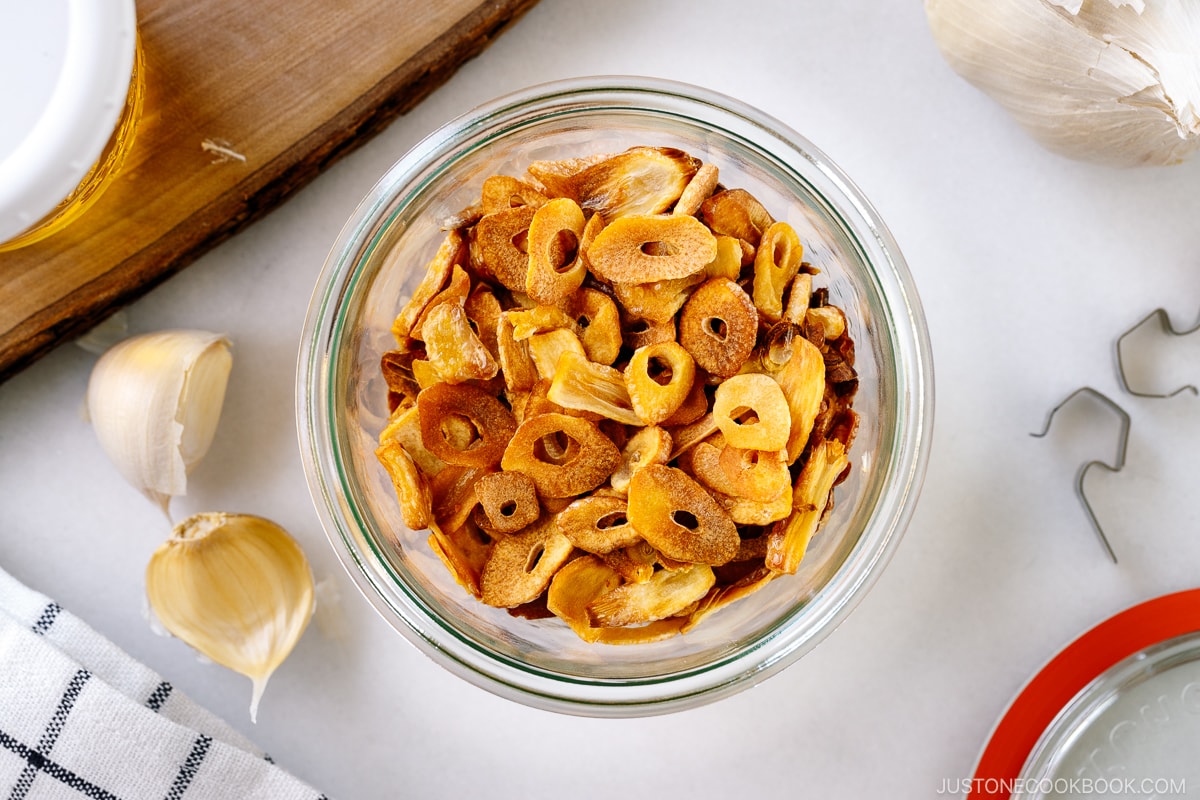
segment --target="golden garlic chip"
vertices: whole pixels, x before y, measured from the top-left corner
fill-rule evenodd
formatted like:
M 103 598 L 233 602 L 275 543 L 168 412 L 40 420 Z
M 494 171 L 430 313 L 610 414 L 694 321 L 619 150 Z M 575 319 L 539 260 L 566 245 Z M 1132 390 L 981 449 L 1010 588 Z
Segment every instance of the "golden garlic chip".
M 605 555 L 641 541 L 641 536 L 628 521 L 627 503 L 623 498 L 601 495 L 579 498 L 557 514 L 558 530 L 580 549 L 598 555 Z
M 756 253 L 754 265 L 753 298 L 763 317 L 772 322 L 778 321 L 783 313 L 783 296 L 785 289 L 798 272 L 802 261 L 803 248 L 795 231 L 786 222 L 775 222 L 764 232 Z
M 620 462 L 620 450 L 590 421 L 557 413 L 544 413 L 525 420 L 516 430 L 503 454 L 501 465 L 503 469 L 523 472 L 532 479 L 539 495 L 561 498 L 577 496 L 595 488 L 605 481 Z
M 694 292 L 681 310 L 679 326 L 679 342 L 693 357 L 697 365 L 716 376 L 727 378 L 739 372 L 753 351 L 759 332 L 759 313 L 747 293 L 736 282 L 723 278 L 714 278 L 707 281 Z
M 717 256 L 716 236 L 694 216 L 639 216 L 620 217 L 606 226 L 598 235 L 588 251 L 593 273 L 605 280 L 624 283 L 641 283 L 685 277 L 699 272 Z
M 563 301 L 580 287 L 587 271 L 579 246 L 585 225 L 584 215 L 578 204 L 567 198 L 556 198 L 537 209 L 530 223 L 527 242 L 529 261 L 526 283 L 527 293 L 538 302 L 551 304 Z
M 471 262 L 483 273 L 489 275 L 505 287 L 513 291 L 525 292 L 528 269 L 528 231 L 536 210 L 530 206 L 519 206 L 484 215 L 472 229 L 470 244 Z
M 790 433 L 791 419 L 788 403 L 780 386 L 769 376 L 759 373 L 745 373 L 730 377 L 716 388 L 713 411 L 716 423 L 724 435 L 728 444 L 741 448 L 759 450 L 779 450 L 787 445 Z
M 491 527 L 495 532 L 512 533 L 520 530 L 538 519 L 541 510 L 532 479 L 520 472 L 500 472 L 482 476 L 475 485 L 476 495 Z
M 633 353 L 624 375 L 625 382 L 633 409 L 645 425 L 656 425 L 670 418 L 681 406 L 691 391 L 695 375 L 695 364 L 690 354 L 676 342 L 663 342 L 638 349 Z
M 509 411 L 501 402 L 478 387 L 470 384 L 453 385 L 448 383 L 439 383 L 421 391 L 417 398 L 422 443 L 432 453 L 448 463 L 471 467 L 489 467 L 498 462 L 516 428 L 515 421 Z
M 670 558 L 685 562 L 719 565 L 733 558 L 738 548 L 739 536 L 732 518 L 709 493 L 679 469 L 663 465 L 652 465 L 634 473 L 629 484 L 628 506 L 630 522 L 651 545 Z

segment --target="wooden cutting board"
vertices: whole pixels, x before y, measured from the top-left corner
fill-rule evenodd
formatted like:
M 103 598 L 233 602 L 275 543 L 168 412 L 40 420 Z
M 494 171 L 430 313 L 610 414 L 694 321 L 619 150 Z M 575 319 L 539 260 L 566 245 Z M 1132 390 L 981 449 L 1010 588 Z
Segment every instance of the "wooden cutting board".
M 137 0 L 146 81 L 145 110 L 123 172 L 89 212 L 67 230 L 40 243 L 0 256 L 0 380 L 6 379 L 63 340 L 78 335 L 280 203 L 326 167 L 407 111 L 537 1 L 533 0 Z

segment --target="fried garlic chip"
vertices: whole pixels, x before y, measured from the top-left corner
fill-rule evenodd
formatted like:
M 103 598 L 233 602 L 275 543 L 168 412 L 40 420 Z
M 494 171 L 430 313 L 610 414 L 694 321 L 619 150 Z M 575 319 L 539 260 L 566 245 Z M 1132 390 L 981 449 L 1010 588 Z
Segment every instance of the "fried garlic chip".
M 697 365 L 712 374 L 724 378 L 736 375 L 750 356 L 755 346 L 758 332 L 758 312 L 749 296 L 733 281 L 723 278 L 711 278 L 698 288 L 683 306 L 679 317 L 679 342 L 693 357 Z
M 805 316 L 805 323 L 810 326 L 815 325 L 821 328 L 823 341 L 829 341 L 838 339 L 846 332 L 846 321 L 844 313 L 835 306 L 823 306 L 808 309 Z
M 483 214 L 490 214 L 516 207 L 529 206 L 536 209 L 548 203 L 548 198 L 529 184 L 509 176 L 496 175 L 488 178 L 484 181 L 481 191 L 481 206 Z
M 707 440 L 697 444 L 690 452 L 689 465 L 694 476 L 699 482 L 716 492 L 753 501 L 763 502 L 776 499 L 786 492 L 790 508 L 791 478 L 783 451 L 766 451 L 738 448 L 726 443 L 722 446 L 716 446 Z
M 551 612 L 565 621 L 583 641 L 594 642 L 599 638 L 601 629 L 593 625 L 587 611 L 588 604 L 620 585 L 622 578 L 595 555 L 587 555 L 572 560 L 561 568 L 552 579 L 547 594 L 547 605 Z
M 702 204 L 711 195 L 718 185 L 718 168 L 712 164 L 703 164 L 696 172 L 683 191 L 672 212 L 676 215 L 695 215 L 700 209 Z
M 746 242 L 755 248 L 759 246 L 762 235 L 774 221 L 765 208 L 748 192 L 742 189 L 731 189 L 715 193 L 701 204 L 701 217 L 714 234 L 732 236 Z
M 498 360 L 497 331 L 497 326 L 501 312 L 500 304 L 494 293 L 485 287 L 479 286 L 467 298 L 464 304 L 464 310 L 470 322 L 473 330 L 488 351 Z
M 454 531 L 466 523 L 479 500 L 475 492 L 475 485 L 484 472 L 478 468 L 458 466 L 449 466 L 429 481 L 433 502 L 433 514 L 435 522 L 445 531 Z
M 661 214 L 675 204 L 701 163 L 681 150 L 670 148 L 635 147 L 564 175 L 565 169 L 550 169 L 543 164 L 531 165 L 529 169 L 553 194 L 574 199 L 585 209 L 598 212 L 610 219 L 635 214 Z M 578 165 L 566 162 L 568 168 Z
M 568 352 L 586 362 L 586 353 L 577 335 L 567 328 L 558 328 L 546 332 L 532 335 L 528 341 L 529 352 L 538 374 L 539 380 L 552 381 L 559 371 L 558 367 L 559 359 Z
M 452 269 L 450 280 L 447 285 L 430 300 L 417 319 L 412 328 L 412 337 L 423 340 L 422 328 L 430 312 L 439 305 L 449 303 L 463 307 L 470 291 L 470 278 L 466 271 L 456 263 Z
M 826 440 L 814 447 L 793 488 L 793 511 L 787 519 L 776 523 L 771 530 L 765 564 L 774 571 L 793 575 L 804 556 L 811 538 L 819 528 L 834 485 L 848 464 L 844 445 L 836 440 Z
M 718 386 L 715 393 L 713 411 L 714 417 L 728 444 L 745 449 L 774 451 L 784 448 L 789 442 L 791 419 L 788 402 L 779 384 L 769 376 L 759 373 L 743 373 L 729 378 Z
M 600 556 L 605 564 L 617 572 L 624 583 L 640 583 L 652 577 L 659 559 L 659 555 L 653 547 L 642 539 L 635 543 Z
M 672 449 L 672 437 L 665 429 L 655 426 L 645 426 L 628 439 L 622 451 L 620 464 L 611 477 L 610 482 L 613 489 L 623 494 L 627 493 L 630 481 L 635 472 L 653 464 L 665 464 L 670 460 Z
M 622 343 L 621 327 L 617 306 L 607 295 L 595 289 L 583 288 L 569 297 L 564 304 L 566 311 L 574 320 L 582 344 L 589 360 L 602 365 L 610 365 L 617 359 Z
M 825 364 L 821 352 L 810 341 L 796 336 L 790 358 L 785 365 L 771 376 L 782 390 L 786 400 L 791 420 L 786 446 L 788 464 L 793 463 L 803 451 L 807 444 L 825 393 Z
M 645 625 L 630 627 L 615 627 L 601 628 L 599 636 L 595 641 L 602 644 L 617 645 L 629 645 L 646 644 L 668 639 L 680 633 L 686 624 L 687 619 L 683 617 L 674 617 L 657 620 Z
M 635 351 L 624 373 L 624 379 L 633 409 L 645 425 L 657 425 L 669 418 L 683 403 L 691 391 L 696 372 L 694 361 L 689 353 L 677 342 L 662 342 Z
M 547 413 L 527 418 L 516 430 L 503 454 L 501 461 L 502 469 L 524 472 L 532 479 L 540 496 L 562 498 L 573 497 L 595 489 L 605 481 L 620 462 L 620 451 L 591 421 L 556 413 Z M 567 440 L 559 453 L 553 451 L 559 437 Z
M 558 329 L 566 329 L 574 332 L 576 327 L 572 319 L 561 309 L 554 305 L 539 305 L 529 309 L 513 309 L 506 312 L 506 317 L 512 328 L 512 338 L 516 341 L 525 341 L 537 334 L 551 332 Z
M 526 292 L 538 302 L 550 304 L 561 302 L 580 287 L 588 270 L 579 244 L 585 225 L 584 215 L 578 204 L 567 198 L 555 198 L 536 210 L 530 224 L 528 234 L 529 265 L 526 280 Z
M 521 206 L 502 210 L 483 216 L 472 229 L 470 244 L 471 261 L 482 272 L 492 276 L 505 287 L 516 292 L 525 292 L 529 261 L 526 244 L 530 225 L 536 210 L 530 206 Z
M 716 239 L 710 230 L 696 218 L 688 216 L 635 215 L 618 218 L 609 223 L 598 235 L 587 252 L 594 273 L 607 281 L 633 284 L 681 278 L 700 272 L 717 256 Z
M 663 323 L 671 320 L 689 298 L 691 290 L 707 278 L 704 270 L 684 277 L 635 284 L 625 283 L 613 283 L 613 289 L 617 299 L 629 314 L 656 323 Z
M 719 467 L 726 478 L 732 491 L 726 493 L 758 501 L 765 501 L 786 493 L 790 497 L 790 475 L 786 459 L 786 451 L 767 451 L 739 448 L 728 444 L 719 453 Z
M 805 321 L 813 294 L 813 286 L 812 275 L 802 271 L 793 280 L 789 290 L 787 304 L 784 311 L 784 319 L 798 325 Z
M 673 616 L 702 598 L 716 582 L 712 568 L 704 564 L 694 564 L 678 571 L 659 570 L 647 581 L 620 586 L 587 604 L 587 611 L 593 622 L 601 627 L 616 627 L 641 624 Z
M 500 533 L 514 533 L 537 520 L 541 511 L 533 482 L 527 475 L 519 472 L 500 472 L 482 476 L 477 482 L 475 488 L 476 495 L 492 529 Z
M 555 521 L 558 531 L 568 538 L 575 546 L 590 553 L 604 555 L 641 541 L 641 536 L 628 521 L 627 504 L 624 498 L 596 495 L 577 499 L 556 515 Z
M 764 232 L 755 257 L 753 288 L 753 300 L 761 315 L 771 322 L 779 321 L 783 314 L 783 297 L 786 287 L 799 270 L 803 255 L 803 248 L 798 236 L 792 227 L 785 222 L 775 222 Z
M 713 261 L 706 265 L 705 274 L 707 278 L 719 277 L 734 281 L 738 280 L 742 265 L 741 261 L 743 252 L 740 240 L 732 236 L 719 235 L 717 239 L 717 254 Z
M 731 517 L 710 494 L 681 470 L 663 465 L 652 465 L 634 473 L 630 481 L 628 501 L 629 522 L 646 540 L 667 557 L 685 562 L 715 565 L 726 563 L 736 555 L 739 538 L 736 526 Z
M 443 382 L 456 384 L 471 380 L 486 380 L 495 376 L 500 368 L 492 355 L 472 329 L 469 318 L 461 306 L 446 302 L 434 306 L 425 317 L 421 329 L 422 338 L 425 342 L 429 362 Z
M 470 467 L 486 468 L 496 465 L 518 426 L 511 413 L 500 401 L 475 385 L 439 383 L 423 390 L 418 396 L 417 402 L 422 442 L 429 451 L 447 463 Z M 464 429 L 468 436 L 461 436 Z
M 756 569 L 731 584 L 714 587 L 700 601 L 697 607 L 690 615 L 681 632 L 685 633 L 691 630 L 704 619 L 719 609 L 744 598 L 766 586 L 769 582 L 780 574 L 764 566 Z
M 620 585 L 621 577 L 596 556 L 588 555 L 573 560 L 564 566 L 554 578 L 547 593 L 547 606 L 556 615 L 565 621 L 580 638 L 588 642 L 616 645 L 628 645 L 655 642 L 677 635 L 687 622 L 686 618 L 666 618 L 635 627 L 599 627 L 593 624 L 587 612 L 588 604 Z
M 400 445 L 424 475 L 432 477 L 446 467 L 446 462 L 436 456 L 425 447 L 421 437 L 418 406 L 414 403 L 406 407 L 398 408 L 393 414 L 388 424 L 380 434 L 379 441 L 381 445 L 394 442 Z
M 539 378 L 526 341 L 518 341 L 515 337 L 511 317 L 512 311 L 504 311 L 499 316 L 496 329 L 496 344 L 499 364 L 508 392 L 518 392 L 529 391 Z
M 481 597 L 480 578 L 484 565 L 489 558 L 493 546 L 489 538 L 469 522 L 446 532 L 434 521 L 429 527 L 432 533 L 428 538 L 428 543 L 431 549 L 447 568 L 457 583 L 476 598 Z
M 722 494 L 714 494 L 715 499 L 738 525 L 762 526 L 787 518 L 793 510 L 792 505 L 793 488 L 788 484 L 783 492 L 765 501 L 754 500 L 741 497 Z
M 428 484 L 412 459 L 400 443 L 393 440 L 384 443 L 374 451 L 377 457 L 389 473 L 400 504 L 402 518 L 406 526 L 413 530 L 419 530 L 428 526 L 432 519 L 432 496 Z
M 655 322 L 642 318 L 631 318 L 622 325 L 622 339 L 624 344 L 632 350 L 636 350 L 654 344 L 676 340 L 677 321 L 673 318 L 663 322 Z
M 393 334 L 401 346 L 405 345 L 413 330 L 415 324 L 427 305 L 445 286 L 451 275 L 453 267 L 465 257 L 467 251 L 465 238 L 458 230 L 452 230 L 447 235 L 433 259 L 429 264 L 423 277 L 409 301 L 395 318 L 392 327 Z
M 589 167 L 614 157 L 613 153 L 599 153 L 586 156 L 551 160 L 539 160 L 531 162 L 526 169 L 529 175 L 555 196 L 571 196 L 571 180 Z
M 546 397 L 564 408 L 596 413 L 606 418 L 628 425 L 642 425 L 642 418 L 634 411 L 624 376 L 615 369 L 588 360 L 585 355 L 570 349 L 565 349 L 557 359 L 552 381 Z
M 555 529 L 551 517 L 522 531 L 496 541 L 482 570 L 479 583 L 482 602 L 489 605 L 510 608 L 532 601 L 544 592 L 554 575 L 567 560 L 573 550 L 573 545 Z

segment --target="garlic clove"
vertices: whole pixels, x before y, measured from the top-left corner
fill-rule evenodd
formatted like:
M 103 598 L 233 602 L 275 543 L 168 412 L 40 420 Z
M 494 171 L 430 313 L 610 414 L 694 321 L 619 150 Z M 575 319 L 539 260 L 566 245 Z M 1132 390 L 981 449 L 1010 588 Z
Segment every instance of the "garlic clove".
M 934 38 L 952 69 L 1000 103 L 1040 144 L 1069 157 L 1121 166 L 1177 164 L 1200 147 L 1200 5 L 1192 0 L 925 0 L 925 8 Z
M 106 351 L 93 368 L 87 392 L 88 411 L 101 446 L 126 480 L 166 511 L 172 496 L 186 494 L 187 474 L 210 448 L 219 419 L 232 360 L 229 340 L 217 334 L 193 330 L 173 330 L 141 335 L 124 340 Z
M 207 511 L 190 517 L 176 526 L 170 539 L 157 549 L 146 568 L 147 600 L 164 628 L 211 660 L 250 678 L 254 683 L 249 715 L 256 722 L 257 707 L 269 678 L 290 653 L 305 630 L 314 610 L 314 584 L 308 561 L 296 541 L 279 525 L 258 516 Z

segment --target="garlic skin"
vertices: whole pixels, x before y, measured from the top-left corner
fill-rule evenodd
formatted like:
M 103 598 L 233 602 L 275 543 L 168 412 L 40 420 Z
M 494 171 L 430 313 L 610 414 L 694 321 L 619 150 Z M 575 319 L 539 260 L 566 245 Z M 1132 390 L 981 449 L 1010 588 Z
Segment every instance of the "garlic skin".
M 1194 0 L 925 0 L 925 9 L 936 42 L 952 69 L 1001 104 L 1023 128 L 1048 149 L 1073 158 L 1118 166 L 1163 165 L 1178 163 L 1200 147 L 1200 4 Z
M 125 340 L 108 349 L 92 369 L 87 394 L 88 413 L 101 446 L 127 481 L 166 511 L 172 496 L 186 494 L 187 474 L 209 450 L 217 427 L 232 362 L 229 340 L 217 334 L 193 330 L 174 330 L 140 335 Z
M 249 715 L 256 722 L 258 705 L 269 678 L 291 652 L 305 630 L 314 610 L 314 584 L 310 566 L 300 546 L 283 528 L 268 520 L 254 515 L 208 512 L 191 516 L 176 526 L 170 539 L 157 549 L 146 568 L 146 598 L 163 627 L 211 660 L 250 678 L 254 683 Z

